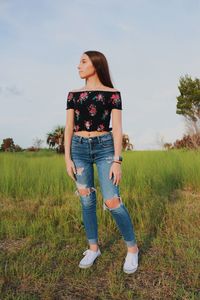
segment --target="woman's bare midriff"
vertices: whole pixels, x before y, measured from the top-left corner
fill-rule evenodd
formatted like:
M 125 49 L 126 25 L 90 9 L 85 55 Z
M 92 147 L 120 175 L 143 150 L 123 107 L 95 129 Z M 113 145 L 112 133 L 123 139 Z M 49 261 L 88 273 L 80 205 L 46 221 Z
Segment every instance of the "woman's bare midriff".
M 74 135 L 83 136 L 81 137 L 86 137 L 86 138 L 98 136 L 106 133 L 110 133 L 107 131 L 100 131 L 102 132 L 96 131 L 90 131 L 92 132 L 84 131 L 80 131 L 78 132 L 74 132 Z

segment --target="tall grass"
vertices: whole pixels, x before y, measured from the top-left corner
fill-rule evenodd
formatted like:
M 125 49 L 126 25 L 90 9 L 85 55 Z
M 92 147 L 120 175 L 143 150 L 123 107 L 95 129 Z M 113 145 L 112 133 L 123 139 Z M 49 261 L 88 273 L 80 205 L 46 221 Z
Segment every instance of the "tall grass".
M 158 152 L 154 151 L 150 152 L 141 151 L 137 152 L 124 153 L 124 162 L 122 166 L 123 178 L 120 186 L 122 190 L 128 192 L 143 196 L 152 192 L 161 195 L 168 195 L 173 189 L 188 186 L 195 190 L 200 188 L 200 153 L 189 151 L 170 151 L 172 152 L 162 151 Z M 27 197 L 33 199 L 40 197 L 48 197 L 61 198 L 65 197 L 66 192 L 72 192 L 74 188 L 74 183 L 66 174 L 64 159 L 63 155 L 52 154 L 47 156 L 42 156 L 45 154 L 35 153 L 27 153 L 22 155 L 21 153 L 0 153 L 0 195 L 4 197 L 11 197 L 17 199 L 26 199 Z M 95 182 L 98 187 L 98 178 L 96 168 L 95 169 Z
M 45 232 L 44 234 L 48 239 L 48 233 L 58 223 L 66 226 L 66 230 L 73 230 L 74 224 L 78 227 L 81 222 L 80 206 L 79 199 L 75 194 L 76 189 L 75 184 L 66 172 L 64 156 L 51 153 L 51 155 L 44 156 L 44 153 L 27 153 L 22 155 L 21 153 L 6 153 L 0 155 L 0 164 L 1 168 L 0 177 L 0 198 L 7 202 L 9 198 L 9 205 L 15 207 L 15 211 L 10 211 L 6 213 L 11 215 L 9 219 L 7 214 L 1 220 L 1 225 L 0 237 L 4 236 L 17 237 L 25 236 L 32 234 L 38 237 L 38 231 Z M 178 151 L 164 152 L 160 151 L 142 152 L 128 152 L 124 153 L 124 161 L 122 167 L 122 180 L 120 184 L 120 192 L 123 200 L 133 217 L 136 229 L 140 228 L 141 237 L 154 235 L 165 211 L 166 204 L 172 191 L 176 189 L 190 188 L 193 190 L 200 190 L 200 154 L 195 152 Z M 98 204 L 97 212 L 100 223 L 105 225 L 107 229 L 111 231 L 116 230 L 114 222 L 102 209 L 102 205 L 103 201 L 99 184 L 96 166 L 94 166 L 95 182 Z M 55 231 L 51 232 L 55 237 Z

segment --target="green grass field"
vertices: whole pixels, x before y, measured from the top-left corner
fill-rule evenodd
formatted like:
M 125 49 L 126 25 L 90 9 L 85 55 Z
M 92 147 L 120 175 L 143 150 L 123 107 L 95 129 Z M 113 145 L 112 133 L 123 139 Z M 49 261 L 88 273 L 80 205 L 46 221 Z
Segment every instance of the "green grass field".
M 96 166 L 94 165 L 98 204 L 97 208 L 99 243 L 102 254 L 90 269 L 79 269 L 78 264 L 88 246 L 82 221 L 81 208 L 79 197 L 75 193 L 75 184 L 66 172 L 64 156 L 44 151 L 36 153 L 0 153 L 0 300 L 23 299 L 91 299 L 149 299 L 200 299 L 200 283 L 199 279 L 200 259 L 200 156 L 200 152 L 174 151 L 137 151 L 123 152 L 122 177 L 120 189 L 122 199 L 129 211 L 133 222 L 140 251 L 139 262 L 139 267 L 136 273 L 130 275 L 123 273 L 122 268 L 127 249 L 124 242 L 109 211 L 104 211 L 102 207 L 103 201 L 98 180 Z

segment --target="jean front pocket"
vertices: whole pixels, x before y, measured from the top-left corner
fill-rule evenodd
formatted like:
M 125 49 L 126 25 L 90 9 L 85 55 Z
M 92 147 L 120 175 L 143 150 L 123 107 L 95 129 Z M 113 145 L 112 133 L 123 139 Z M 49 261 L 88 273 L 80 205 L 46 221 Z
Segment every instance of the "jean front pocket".
M 102 140 L 101 143 L 103 148 L 107 148 L 115 146 L 114 145 L 113 139 L 110 139 L 106 140 Z

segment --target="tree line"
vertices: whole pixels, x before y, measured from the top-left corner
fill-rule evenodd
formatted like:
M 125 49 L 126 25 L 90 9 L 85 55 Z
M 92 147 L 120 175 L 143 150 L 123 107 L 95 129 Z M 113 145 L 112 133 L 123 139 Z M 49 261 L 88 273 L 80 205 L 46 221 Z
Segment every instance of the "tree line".
M 176 114 L 182 115 L 184 118 L 187 130 L 182 139 L 177 140 L 173 143 L 166 143 L 162 146 L 166 149 L 179 149 L 183 148 L 190 149 L 200 149 L 200 79 L 196 78 L 192 79 L 189 75 L 185 74 L 187 75 L 180 77 L 179 82 L 178 88 L 180 94 L 176 98 L 177 101 L 176 106 Z M 49 148 L 54 150 L 59 153 L 64 153 L 64 136 L 65 126 L 58 126 L 51 132 L 47 133 L 46 142 Z M 0 151 L 7 151 L 14 152 L 27 150 L 28 151 L 37 151 L 41 148 L 42 140 L 40 139 L 36 139 L 33 146 L 26 149 L 22 149 L 19 145 L 15 145 L 15 144 L 12 138 L 5 138 L 2 143 L 0 147 Z M 124 133 L 122 141 L 122 148 L 124 151 L 133 150 L 134 146 L 131 142 L 128 134 Z

